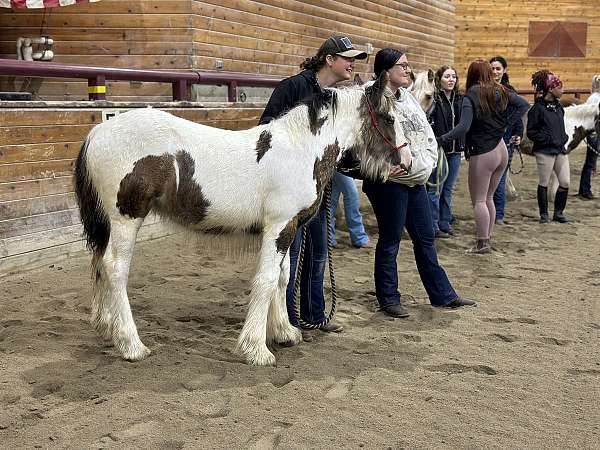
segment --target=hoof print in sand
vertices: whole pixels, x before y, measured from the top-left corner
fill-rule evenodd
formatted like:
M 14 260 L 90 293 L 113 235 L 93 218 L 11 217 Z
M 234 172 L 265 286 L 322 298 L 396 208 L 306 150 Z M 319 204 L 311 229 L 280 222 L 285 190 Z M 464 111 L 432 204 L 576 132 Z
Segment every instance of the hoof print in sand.
M 484 365 L 473 365 L 451 364 L 443 364 L 441 365 L 431 366 L 427 369 L 433 372 L 444 372 L 448 374 L 456 374 L 463 373 L 471 371 L 479 374 L 492 375 L 496 375 L 497 371 L 491 367 Z

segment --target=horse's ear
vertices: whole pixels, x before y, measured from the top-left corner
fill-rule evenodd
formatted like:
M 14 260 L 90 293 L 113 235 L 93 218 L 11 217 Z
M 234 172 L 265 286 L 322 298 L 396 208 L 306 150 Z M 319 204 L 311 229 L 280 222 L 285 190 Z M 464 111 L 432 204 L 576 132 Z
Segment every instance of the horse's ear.
M 430 67 L 427 74 L 429 83 L 434 81 L 434 72 Z
M 364 84 L 364 82 L 358 73 L 356 74 L 355 74 L 353 82 L 354 84 L 360 86 Z

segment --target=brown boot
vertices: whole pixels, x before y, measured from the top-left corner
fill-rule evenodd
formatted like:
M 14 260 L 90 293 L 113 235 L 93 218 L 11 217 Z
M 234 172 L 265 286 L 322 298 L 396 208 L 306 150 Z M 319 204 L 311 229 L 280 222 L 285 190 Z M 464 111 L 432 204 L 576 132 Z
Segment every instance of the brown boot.
M 343 326 L 340 324 L 336 322 L 331 321 L 324 326 L 319 329 L 324 332 L 330 332 L 339 333 L 343 331 Z
M 491 252 L 491 248 L 490 241 L 489 239 L 477 239 L 476 245 L 467 251 L 467 253 L 476 254 L 486 254 Z

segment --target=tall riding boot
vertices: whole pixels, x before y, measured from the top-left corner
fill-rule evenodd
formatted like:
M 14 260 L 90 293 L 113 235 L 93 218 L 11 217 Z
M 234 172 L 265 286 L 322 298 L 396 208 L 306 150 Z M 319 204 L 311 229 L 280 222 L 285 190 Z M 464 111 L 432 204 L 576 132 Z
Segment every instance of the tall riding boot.
M 556 193 L 554 203 L 554 208 L 553 221 L 556 221 L 560 223 L 567 223 L 572 222 L 566 218 L 563 213 L 566 206 L 568 194 L 568 188 L 559 187 Z
M 549 223 L 548 208 L 548 204 L 547 187 L 538 185 L 537 190 L 537 198 L 540 216 L 539 223 Z

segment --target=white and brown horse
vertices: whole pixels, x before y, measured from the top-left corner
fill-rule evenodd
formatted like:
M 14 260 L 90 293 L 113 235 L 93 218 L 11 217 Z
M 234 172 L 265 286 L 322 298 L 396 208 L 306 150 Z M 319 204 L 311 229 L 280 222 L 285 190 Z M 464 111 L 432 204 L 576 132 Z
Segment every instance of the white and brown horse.
M 227 131 L 197 124 L 155 109 L 142 109 L 128 112 L 95 127 L 88 136 L 77 159 L 75 174 L 76 193 L 88 246 L 92 252 L 93 285 L 91 322 L 100 336 L 112 342 L 126 360 L 141 360 L 151 352 L 140 340 L 132 315 L 127 292 L 127 280 L 137 232 L 148 214 L 153 211 L 173 223 L 201 233 L 215 231 L 262 232 L 262 242 L 245 322 L 238 340 L 238 350 L 251 365 L 273 365 L 276 359 L 266 345 L 271 342 L 295 344 L 301 341 L 300 331 L 289 324 L 285 300 L 285 291 L 289 276 L 289 247 L 299 226 L 307 222 L 318 210 L 324 190 L 344 152 L 352 148 L 360 157 L 362 169 L 366 176 L 387 178 L 391 164 L 410 165 L 410 152 L 395 109 L 395 99 L 386 87 L 386 73 L 371 86 L 329 89 L 268 124 L 241 131 Z

